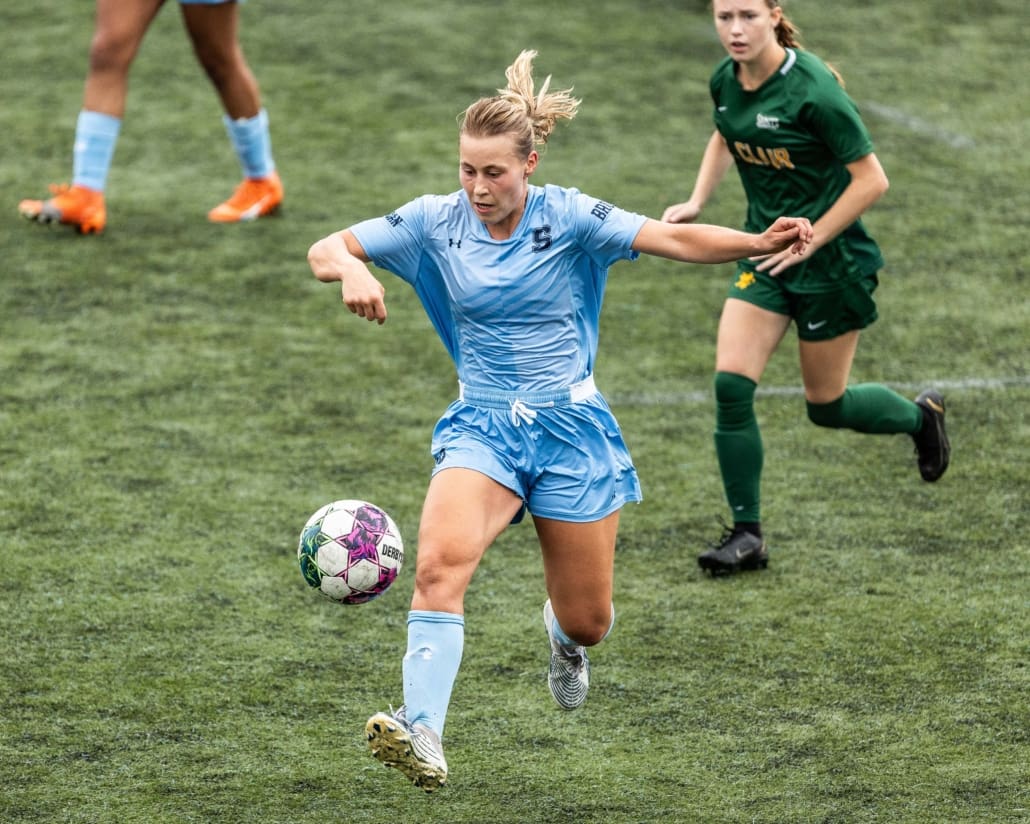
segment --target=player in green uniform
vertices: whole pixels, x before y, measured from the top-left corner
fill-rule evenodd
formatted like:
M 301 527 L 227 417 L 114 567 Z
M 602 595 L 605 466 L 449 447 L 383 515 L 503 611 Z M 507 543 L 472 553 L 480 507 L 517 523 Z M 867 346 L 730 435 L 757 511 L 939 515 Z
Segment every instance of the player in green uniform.
M 754 408 L 754 393 L 768 362 L 793 320 L 796 325 L 808 418 L 817 425 L 869 433 L 908 433 L 914 438 L 921 478 L 936 482 L 948 467 L 950 448 L 944 426 L 944 401 L 938 392 L 928 389 L 912 401 L 879 384 L 847 385 L 861 330 L 878 318 L 873 295 L 883 261 L 878 246 L 865 229 L 859 216 L 886 192 L 889 182 L 878 160 L 868 132 L 837 71 L 799 46 L 795 29 L 776 0 L 713 0 L 715 27 L 729 56 L 718 65 L 710 82 L 716 128 L 706 148 L 690 200 L 666 208 L 663 221 L 693 222 L 731 165 L 736 164 L 747 199 L 746 229 L 756 232 L 780 214 L 799 214 L 812 219 L 816 238 L 802 255 L 776 254 L 760 259 L 740 261 L 723 308 L 718 331 L 715 380 L 716 414 L 715 447 L 733 523 L 718 542 L 698 557 L 700 566 L 714 575 L 767 567 L 768 553 L 761 526 L 760 483 L 764 450 Z

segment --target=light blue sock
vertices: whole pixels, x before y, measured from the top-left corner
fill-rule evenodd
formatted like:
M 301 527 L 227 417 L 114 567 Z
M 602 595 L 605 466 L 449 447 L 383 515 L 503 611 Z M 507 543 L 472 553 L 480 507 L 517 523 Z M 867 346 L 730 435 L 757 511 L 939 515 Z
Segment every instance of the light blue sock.
M 447 711 L 453 686 L 462 659 L 464 634 L 464 620 L 462 615 L 442 612 L 411 610 L 408 616 L 408 641 L 407 652 L 403 660 L 403 690 L 407 721 L 423 724 L 442 736 Z
M 227 115 L 222 116 L 231 141 L 239 160 L 244 176 L 248 178 L 263 178 L 269 176 L 276 168 L 272 155 L 268 113 L 263 107 L 256 116 L 249 118 L 232 119 Z
M 109 115 L 82 109 L 78 115 L 73 153 L 73 185 L 80 185 L 96 191 L 104 192 L 120 128 L 121 119 Z

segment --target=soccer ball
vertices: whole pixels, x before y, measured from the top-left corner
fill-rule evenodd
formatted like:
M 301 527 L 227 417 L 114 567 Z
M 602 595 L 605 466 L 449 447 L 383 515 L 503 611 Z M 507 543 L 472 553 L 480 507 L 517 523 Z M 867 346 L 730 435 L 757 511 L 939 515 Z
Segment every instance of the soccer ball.
M 309 517 L 301 533 L 297 552 L 300 568 L 305 581 L 323 595 L 340 604 L 361 604 L 376 598 L 389 588 L 402 568 L 404 557 L 403 542 L 397 526 L 385 511 L 367 501 L 347 499 L 325 504 Z

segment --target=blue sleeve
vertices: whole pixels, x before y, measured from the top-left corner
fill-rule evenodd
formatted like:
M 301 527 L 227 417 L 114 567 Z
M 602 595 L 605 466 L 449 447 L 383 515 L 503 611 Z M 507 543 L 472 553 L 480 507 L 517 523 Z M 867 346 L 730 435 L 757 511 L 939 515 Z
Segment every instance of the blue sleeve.
M 416 198 L 388 215 L 363 221 L 349 228 L 373 263 L 378 267 L 391 272 L 413 285 L 416 281 L 423 256 L 425 216 L 424 198 Z
M 645 216 L 621 209 L 607 202 L 576 192 L 574 196 L 574 222 L 576 234 L 585 249 L 596 263 L 606 269 L 619 260 L 635 260 L 640 254 L 631 248 L 634 240 L 647 219 Z

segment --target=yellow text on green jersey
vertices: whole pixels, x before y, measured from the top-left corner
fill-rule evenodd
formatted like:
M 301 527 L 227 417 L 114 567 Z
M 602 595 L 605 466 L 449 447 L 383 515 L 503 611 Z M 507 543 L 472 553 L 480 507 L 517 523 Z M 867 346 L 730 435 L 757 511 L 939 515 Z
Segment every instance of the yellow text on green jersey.
M 795 169 L 788 150 L 782 147 L 753 147 L 749 144 L 737 140 L 734 144 L 734 150 L 737 156 L 743 161 L 750 164 L 762 166 L 771 166 L 776 169 L 784 168 Z

